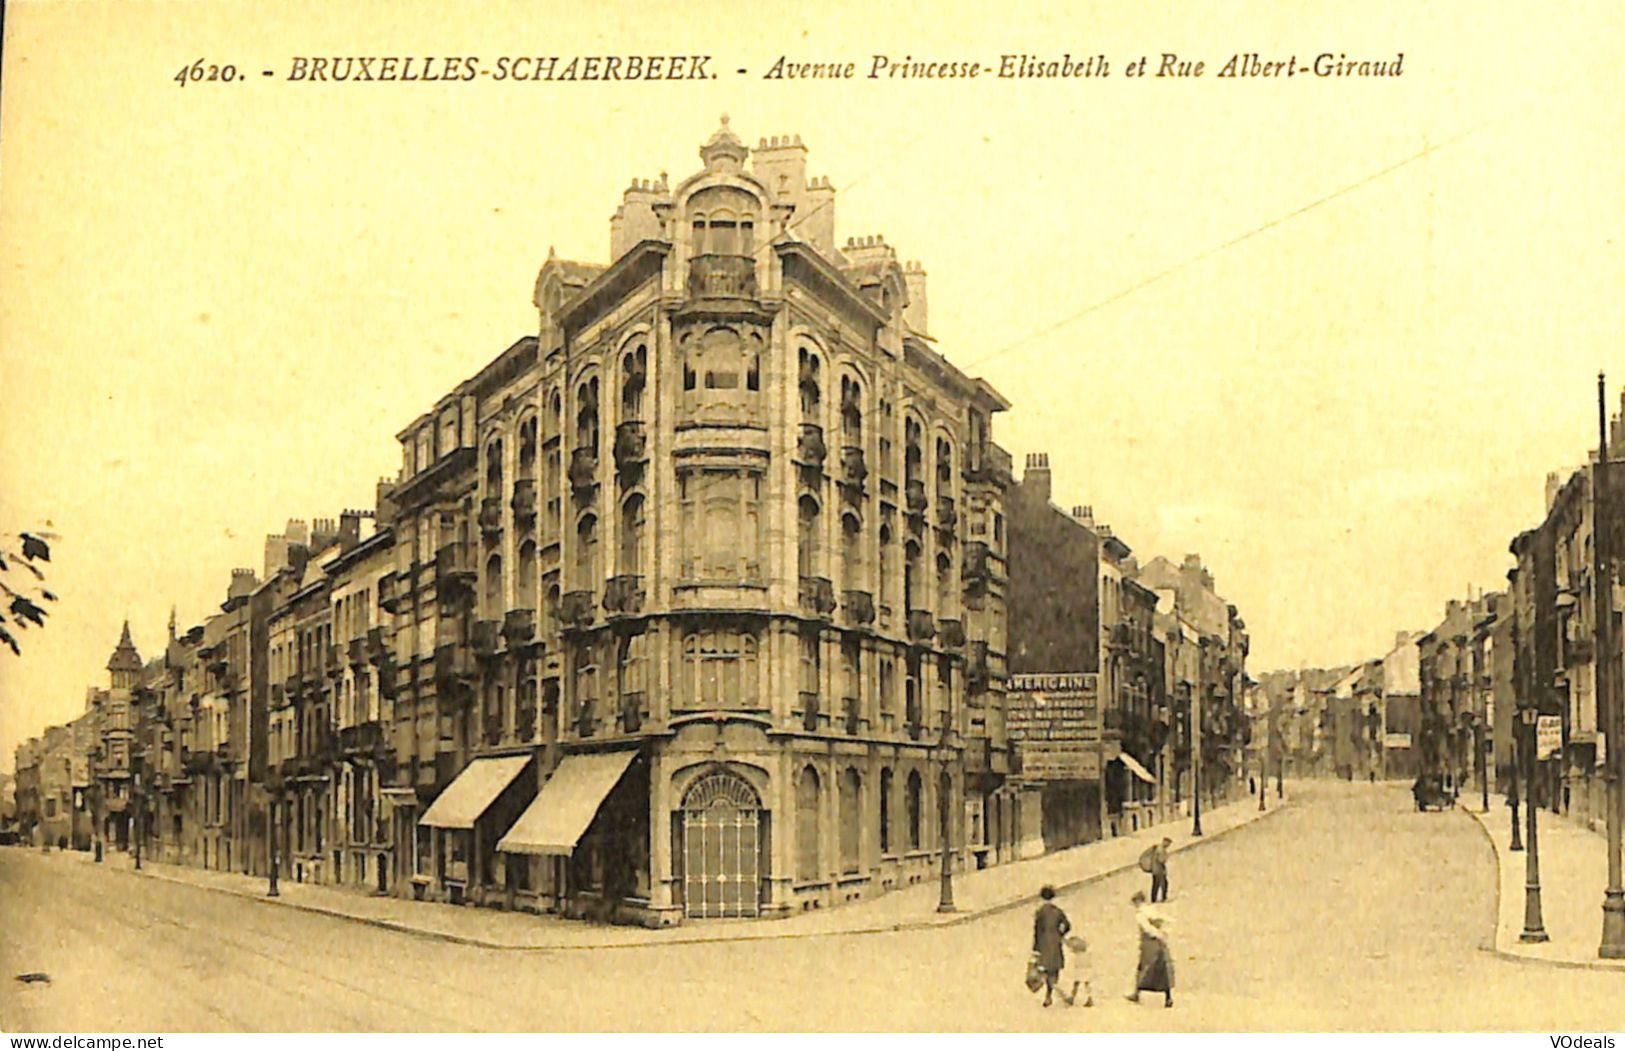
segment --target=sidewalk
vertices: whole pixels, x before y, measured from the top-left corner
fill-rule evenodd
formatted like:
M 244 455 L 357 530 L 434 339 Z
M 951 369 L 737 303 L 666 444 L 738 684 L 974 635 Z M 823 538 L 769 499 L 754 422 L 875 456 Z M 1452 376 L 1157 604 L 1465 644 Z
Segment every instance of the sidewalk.
M 1491 795 L 1489 813 L 1480 813 L 1479 805 L 1462 797 L 1462 805 L 1482 827 L 1493 844 L 1497 858 L 1500 883 L 1495 953 L 1504 957 L 1568 967 L 1625 971 L 1625 960 L 1601 960 L 1596 954 L 1601 933 L 1603 892 L 1607 884 L 1606 837 L 1543 809 L 1538 816 L 1538 843 L 1543 927 L 1551 939 L 1543 943 L 1526 943 L 1519 940 L 1524 927 L 1526 852 L 1510 852 L 1510 817 L 1504 796 Z M 1527 832 L 1526 816 L 1520 807 L 1520 832 Z
M 145 877 L 227 893 L 273 906 L 320 913 L 424 937 L 490 949 L 543 951 L 600 948 L 619 948 L 876 933 L 960 924 L 1036 901 L 1038 889 L 1048 883 L 1063 891 L 1134 868 L 1143 849 L 1167 835 L 1174 853 L 1192 848 L 1286 808 L 1292 799 L 1279 800 L 1271 792 L 1268 811 L 1258 812 L 1256 797 L 1229 803 L 1203 814 L 1204 837 L 1192 838 L 1189 819 L 1180 818 L 1130 834 L 1027 860 L 953 875 L 956 913 L 937 913 L 940 887 L 934 879 L 866 901 L 794 915 L 782 920 L 696 920 L 662 930 L 602 925 L 550 916 L 373 896 L 322 886 L 281 881 L 279 898 L 266 898 L 266 879 L 143 860 L 142 872 L 135 874 L 131 855 L 109 853 L 106 866 Z M 72 853 L 65 856 L 89 863 L 90 854 Z

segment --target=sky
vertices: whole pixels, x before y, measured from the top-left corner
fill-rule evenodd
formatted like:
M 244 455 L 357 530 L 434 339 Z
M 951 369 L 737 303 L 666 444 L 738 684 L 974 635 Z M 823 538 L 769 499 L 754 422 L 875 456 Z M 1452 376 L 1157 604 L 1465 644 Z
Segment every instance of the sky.
M 1253 672 L 1380 656 L 1398 630 L 1432 626 L 1449 598 L 1504 585 L 1510 537 L 1542 517 L 1545 473 L 1577 466 L 1595 443 L 1595 375 L 1611 368 L 1611 399 L 1625 380 L 1624 139 L 1614 100 L 1625 96 L 1625 10 L 1599 5 L 1420 3 L 1069 4 L 914 10 L 838 0 L 798 8 L 711 0 L 646 10 L 627 4 L 425 4 L 23 1 L 6 10 L 0 146 L 0 531 L 52 530 L 52 617 L 0 661 L 0 770 L 20 741 L 80 712 L 127 617 L 144 656 L 157 652 L 172 604 L 184 629 L 217 609 L 233 566 L 261 567 L 264 537 L 287 521 L 372 506 L 375 481 L 398 470 L 397 431 L 537 323 L 530 288 L 547 254 L 606 263 L 609 218 L 631 178 L 686 177 L 723 112 L 743 139 L 797 133 L 837 190 L 837 238 L 878 233 L 929 272 L 930 328 L 942 353 L 1010 398 L 994 437 L 1016 456 L 1049 452 L 1058 505 L 1087 504 L 1145 559 L 1199 552 L 1250 627 Z M 446 55 L 709 54 L 714 79 L 654 83 L 290 83 L 294 56 Z M 874 55 L 994 64 L 1005 53 L 1107 57 L 1106 78 L 875 81 L 863 77 Z M 1321 52 L 1385 60 L 1404 54 L 1399 78 L 1215 78 L 1235 52 L 1306 62 Z M 760 77 L 778 60 L 856 62 L 857 80 L 785 82 Z M 1129 78 L 1125 66 L 1166 52 L 1207 65 L 1202 78 Z M 231 83 L 174 80 L 198 59 L 239 73 Z

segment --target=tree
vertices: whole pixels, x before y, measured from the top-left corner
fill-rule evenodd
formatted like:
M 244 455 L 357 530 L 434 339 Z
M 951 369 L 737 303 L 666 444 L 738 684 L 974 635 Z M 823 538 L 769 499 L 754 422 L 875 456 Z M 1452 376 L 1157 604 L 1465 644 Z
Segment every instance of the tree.
M 36 531 L 16 534 L 0 534 L 0 604 L 0 642 L 18 656 L 21 651 L 15 634 L 31 626 L 42 627 L 49 612 L 45 604 L 56 601 L 56 596 L 44 586 L 45 573 L 40 564 L 50 561 L 49 541 L 57 539 L 54 534 Z

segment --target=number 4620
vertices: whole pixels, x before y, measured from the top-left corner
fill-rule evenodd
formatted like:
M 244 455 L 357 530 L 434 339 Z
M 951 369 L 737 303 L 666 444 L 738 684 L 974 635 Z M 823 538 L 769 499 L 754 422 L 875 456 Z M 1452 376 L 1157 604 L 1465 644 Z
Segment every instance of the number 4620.
M 232 64 L 220 65 L 205 64 L 202 58 L 188 66 L 183 66 L 173 78 L 177 84 L 183 87 L 189 82 L 215 81 L 220 82 L 231 82 L 237 78 L 237 71 Z

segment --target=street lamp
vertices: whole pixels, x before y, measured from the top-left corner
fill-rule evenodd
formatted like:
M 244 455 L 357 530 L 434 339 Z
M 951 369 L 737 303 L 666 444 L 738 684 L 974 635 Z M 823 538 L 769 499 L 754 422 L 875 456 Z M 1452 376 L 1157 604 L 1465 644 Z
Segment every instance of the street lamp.
M 1625 514 L 1617 493 L 1604 494 L 1605 487 L 1611 490 L 1615 465 L 1609 456 L 1605 399 L 1605 376 L 1598 373 L 1598 412 L 1599 434 L 1598 463 L 1593 482 L 1593 569 L 1596 676 L 1596 696 L 1605 719 L 1607 810 L 1608 883 L 1605 890 L 1602 933 L 1598 951 L 1600 958 L 1625 959 L 1625 875 L 1622 871 L 1622 826 L 1625 820 L 1625 740 L 1625 700 L 1620 691 L 1618 654 L 1614 652 L 1612 596 L 1614 559 L 1620 554 L 1612 550 L 1612 525 L 1615 518 Z
M 1530 797 L 1526 810 L 1527 828 L 1525 919 L 1520 941 L 1531 943 L 1547 942 L 1549 937 L 1543 926 L 1539 868 L 1537 820 L 1538 808 L 1534 791 L 1537 709 L 1526 707 L 1520 710 L 1524 731 L 1522 735 Z
M 940 896 L 937 908 L 937 913 L 952 913 L 957 911 L 954 900 L 951 869 L 952 851 L 951 799 L 952 795 L 951 758 L 951 710 L 943 712 L 943 727 L 941 741 L 941 749 L 943 764 L 941 777 L 939 782 L 941 838 Z

